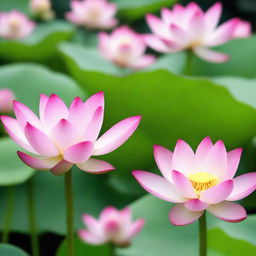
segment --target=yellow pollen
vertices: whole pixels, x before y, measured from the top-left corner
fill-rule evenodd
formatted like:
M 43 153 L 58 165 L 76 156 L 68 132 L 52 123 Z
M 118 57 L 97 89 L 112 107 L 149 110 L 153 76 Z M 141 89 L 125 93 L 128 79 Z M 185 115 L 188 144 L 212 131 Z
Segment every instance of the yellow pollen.
M 218 183 L 218 178 L 215 176 L 206 172 L 199 172 L 194 174 L 193 174 L 189 176 L 189 180 L 190 180 L 195 190 L 198 195 L 203 191 L 214 186 Z

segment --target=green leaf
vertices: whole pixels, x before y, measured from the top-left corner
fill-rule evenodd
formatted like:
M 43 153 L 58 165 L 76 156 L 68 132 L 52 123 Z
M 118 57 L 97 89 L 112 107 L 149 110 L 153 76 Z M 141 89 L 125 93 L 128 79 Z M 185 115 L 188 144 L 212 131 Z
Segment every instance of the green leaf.
M 33 177 L 34 181 L 36 209 L 36 219 L 39 233 L 48 232 L 66 235 L 66 208 L 65 199 L 64 176 L 55 176 L 48 171 L 37 171 Z M 82 214 L 86 213 L 98 216 L 105 206 L 112 205 L 122 208 L 131 202 L 134 198 L 119 194 L 110 187 L 107 183 L 107 174 L 103 175 L 96 175 L 88 174 L 74 167 L 73 172 L 74 195 L 75 209 L 74 219 L 75 223 L 75 230 L 85 227 L 84 226 L 81 219 Z M 29 227 L 26 207 L 23 206 L 27 204 L 26 193 L 26 186 L 24 183 L 23 185 L 16 187 L 15 194 L 14 216 L 13 217 L 11 230 L 16 232 L 29 233 Z M 3 219 L 3 215 L 5 207 L 5 203 L 1 199 L 0 204 L 0 219 Z M 3 188 L 0 192 L 2 198 L 6 196 L 6 192 Z M 2 229 L 2 221 L 0 224 Z
M 109 245 L 95 246 L 87 244 L 83 242 L 77 237 L 76 236 L 74 241 L 75 251 L 75 256 L 83 256 L 87 255 L 100 256 L 111 256 L 111 250 Z M 64 240 L 63 241 L 57 251 L 57 252 L 56 256 L 66 256 L 67 250 L 67 242 L 68 241 Z
M 73 34 L 73 25 L 67 22 L 63 21 L 56 21 L 52 22 L 44 23 L 38 25 L 31 35 L 24 39 L 18 40 L 14 40 L 0 39 L 0 58 L 10 61 L 34 61 L 32 62 L 48 61 L 53 58 L 57 56 L 57 45 L 61 42 L 69 39 Z
M 34 170 L 23 164 L 22 163 L 19 159 L 16 153 L 17 151 L 17 146 L 11 139 L 7 138 L 1 138 L 0 143 L 0 161 L 1 165 L 0 166 L 0 186 L 6 186 L 19 184 L 24 182 L 30 178 L 33 174 Z
M 20 249 L 14 246 L 7 244 L 0 244 L 0 255 L 5 256 L 30 256 L 27 253 Z
M 239 39 L 233 40 L 224 45 L 217 48 L 216 49 L 221 52 L 229 55 L 231 59 L 225 63 L 219 63 L 215 64 L 213 63 L 209 63 L 198 58 L 193 59 L 193 75 L 213 76 L 230 75 L 246 77 L 255 77 L 256 75 L 255 69 L 256 63 L 256 51 L 255 53 L 256 35 L 245 39 Z
M 114 0 L 117 4 L 121 17 L 125 17 L 128 20 L 136 20 L 142 18 L 145 14 L 158 11 L 163 7 L 169 7 L 177 1 L 175 0 Z
M 29 14 L 29 0 L 10 0 L 12 1 L 6 0 L 1 0 L 0 3 L 0 10 L 3 11 L 10 11 L 14 9 L 18 10 L 24 13 Z
M 174 204 L 162 201 L 149 195 L 132 204 L 132 208 L 134 213 L 134 219 L 143 217 L 146 221 L 145 226 L 140 234 L 134 238 L 132 245 L 130 248 L 118 250 L 118 256 L 135 256 L 139 255 L 156 256 L 154 255 L 162 256 L 173 255 L 198 256 L 198 223 L 196 222 L 186 226 L 173 226 L 169 221 L 168 217 L 170 209 L 172 208 Z M 255 254 L 256 245 L 254 237 L 254 233 L 256 226 L 255 215 L 249 216 L 248 219 L 240 223 L 228 223 L 220 220 L 208 214 L 207 216 L 208 230 L 208 246 L 209 256 L 238 256 L 243 255 L 246 251 L 246 255 L 251 256 Z
M 70 73 L 86 91 L 93 93 L 104 90 L 106 98 L 106 109 L 105 128 L 109 127 L 118 121 L 126 117 L 139 114 L 143 116 L 141 124 L 133 137 L 119 151 L 111 153 L 106 157 L 120 170 L 126 170 L 127 177 L 132 175 L 127 170 L 151 168 L 154 164 L 152 150 L 153 143 L 173 148 L 178 138 L 182 138 L 194 147 L 206 136 L 211 136 L 213 140 L 223 139 L 226 145 L 230 148 L 244 145 L 255 136 L 256 118 L 255 108 L 246 104 L 250 104 L 249 97 L 255 96 L 253 84 L 256 82 L 252 80 L 250 86 L 245 86 L 243 96 L 239 92 L 242 86 L 231 88 L 226 82 L 197 78 L 192 78 L 173 74 L 165 70 L 143 71 L 127 75 L 122 75 L 106 65 L 105 61 L 100 61 L 99 58 L 94 62 L 93 54 L 88 48 L 84 48 L 65 43 L 60 48 Z M 120 158 L 115 157 L 118 152 Z M 244 103 L 240 102 L 242 97 Z

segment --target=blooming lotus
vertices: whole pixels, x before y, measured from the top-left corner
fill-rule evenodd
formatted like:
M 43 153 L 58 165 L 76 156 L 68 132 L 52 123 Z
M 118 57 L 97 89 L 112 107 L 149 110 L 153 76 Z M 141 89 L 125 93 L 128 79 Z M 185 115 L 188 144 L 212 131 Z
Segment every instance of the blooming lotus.
M 6 12 L 0 12 L 0 37 L 8 39 L 19 39 L 24 38 L 30 35 L 34 29 L 35 28 L 35 24 L 33 21 L 29 20 L 25 14 L 18 12 L 20 11 L 12 10 L 14 11 Z
M 14 93 L 9 89 L 1 89 L 0 92 L 0 112 L 3 113 L 7 113 L 12 112 L 13 108 L 13 102 L 15 98 Z
M 7 116 L 0 116 L 6 130 L 10 136 L 15 142 L 26 150 L 35 155 L 35 157 L 23 152 L 18 152 L 20 159 L 26 164 L 35 169 L 42 170 L 46 170 L 50 169 L 53 174 L 60 175 L 68 171 L 75 164 L 82 170 L 91 173 L 102 173 L 115 169 L 112 165 L 104 161 L 92 158 L 90 156 L 95 156 L 104 155 L 114 150 L 124 143 L 133 133 L 139 124 L 141 117 L 135 116 L 127 118 L 118 123 L 98 138 L 102 126 L 104 111 L 104 96 L 101 91 L 88 99 L 85 103 L 77 96 L 68 109 L 65 104 L 57 95 L 53 94 L 49 97 L 41 94 L 39 112 L 39 117 L 33 113 L 30 109 L 18 101 L 14 101 L 14 112 L 17 119 Z
M 144 35 L 148 45 L 157 51 L 162 52 L 175 52 L 187 49 L 191 50 L 199 57 L 210 62 L 224 62 L 230 58 L 226 55 L 209 49 L 209 47 L 214 47 L 225 43 L 238 35 L 248 35 L 248 27 L 242 25 L 240 18 L 234 18 L 218 26 L 222 10 L 222 5 L 218 2 L 211 7 L 208 11 L 204 12 L 202 10 L 196 3 L 192 2 L 184 7 L 177 3 L 172 10 L 164 8 L 161 11 L 161 19 L 149 13 L 146 17 L 147 22 L 153 34 Z
M 110 3 L 106 0 L 85 0 L 81 1 L 73 0 L 71 2 L 71 7 L 72 11 L 67 13 L 66 18 L 76 25 L 81 25 L 91 29 L 109 29 L 117 25 L 117 21 L 114 17 L 116 13 L 117 9 L 116 5 L 114 3 Z
M 102 55 L 107 59 L 111 61 L 117 65 L 121 67 L 128 67 L 134 69 L 140 69 L 150 65 L 155 61 L 154 55 L 144 54 L 146 49 L 146 44 L 142 36 L 136 33 L 131 29 L 126 26 L 122 26 L 114 30 L 111 35 L 104 32 L 99 32 L 99 48 Z
M 143 227 L 144 223 L 144 219 L 139 219 L 132 223 L 132 211 L 128 208 L 119 211 L 113 207 L 107 207 L 102 211 L 98 220 L 88 214 L 84 214 L 82 219 L 88 230 L 81 229 L 78 233 L 79 237 L 86 242 L 90 244 L 98 245 L 110 242 L 118 246 L 129 246 L 131 239 L 139 233 Z
M 53 18 L 54 16 L 54 14 L 51 8 L 51 4 L 50 0 L 31 0 L 30 3 L 30 7 L 33 13 L 40 18 L 44 19 L 45 20 L 49 20 Z
M 238 222 L 244 220 L 247 216 L 244 208 L 239 204 L 232 202 L 244 198 L 253 192 L 256 187 L 256 172 L 247 173 L 234 178 L 234 176 L 238 167 L 242 150 L 240 148 L 227 152 L 225 147 L 222 141 L 218 141 L 213 145 L 209 137 L 206 137 L 199 145 L 195 153 L 193 151 L 187 143 L 182 140 L 178 141 L 173 153 L 164 147 L 157 145 L 154 148 L 154 157 L 163 177 L 152 173 L 141 171 L 134 171 L 133 174 L 142 187 L 150 193 L 159 198 L 170 202 L 177 203 L 170 211 L 169 218 L 172 224 L 177 225 L 186 225 L 195 221 L 201 217 L 206 209 L 215 216 L 225 221 L 232 222 Z

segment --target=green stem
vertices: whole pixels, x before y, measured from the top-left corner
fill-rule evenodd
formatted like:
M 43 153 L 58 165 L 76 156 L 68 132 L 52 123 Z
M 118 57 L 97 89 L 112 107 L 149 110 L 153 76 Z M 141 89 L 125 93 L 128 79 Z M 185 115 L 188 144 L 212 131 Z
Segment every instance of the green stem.
M 116 246 L 112 243 L 110 243 L 110 255 L 112 256 L 116 256 L 115 250 Z
M 7 203 L 6 210 L 4 218 L 3 232 L 2 237 L 2 243 L 8 243 L 9 239 L 10 232 L 10 228 L 12 220 L 13 213 L 14 197 L 14 190 L 15 190 L 14 186 L 9 186 L 6 188 L 7 192 Z
M 65 175 L 65 179 L 66 199 L 66 211 L 67 231 L 67 235 L 68 251 L 67 249 L 68 254 L 66 255 L 70 256 L 74 256 L 74 240 L 73 221 L 73 197 L 72 178 L 72 172 L 70 169 Z
M 185 69 L 184 71 L 185 75 L 192 75 L 192 69 L 193 55 L 193 51 L 189 49 L 187 51 L 187 57 L 186 62 Z
M 205 212 L 199 220 L 199 240 L 200 256 L 207 256 L 207 226 L 206 219 L 206 215 Z
M 32 256 L 39 256 L 39 243 L 37 230 L 36 223 L 35 205 L 34 192 L 34 186 L 33 177 L 29 179 L 27 183 L 27 195 L 28 209 L 29 223 L 31 240 Z

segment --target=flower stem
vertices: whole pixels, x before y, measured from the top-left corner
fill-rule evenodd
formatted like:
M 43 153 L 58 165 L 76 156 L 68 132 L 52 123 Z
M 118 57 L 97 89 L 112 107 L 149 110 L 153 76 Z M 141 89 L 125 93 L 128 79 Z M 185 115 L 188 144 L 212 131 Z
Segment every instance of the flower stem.
M 27 197 L 28 205 L 29 223 L 30 228 L 31 240 L 32 256 L 39 256 L 39 243 L 37 230 L 36 223 L 35 205 L 34 192 L 34 186 L 33 177 L 29 179 L 27 183 Z
M 116 246 L 112 243 L 110 243 L 110 255 L 112 256 L 116 256 L 115 250 Z
M 199 245 L 200 251 L 199 256 L 207 256 L 207 229 L 206 216 L 205 211 L 204 213 L 200 219 L 199 220 Z
M 184 71 L 185 75 L 192 75 L 192 69 L 193 55 L 193 51 L 189 49 L 186 52 L 187 56 L 186 60 L 185 69 Z
M 69 170 L 65 175 L 65 179 L 66 199 L 66 209 L 67 233 L 67 237 L 68 251 L 67 249 L 68 254 L 66 255 L 70 256 L 74 256 L 74 241 L 73 222 L 73 197 L 72 178 L 72 170 Z
M 14 186 L 9 186 L 6 188 L 7 192 L 7 201 L 6 210 L 4 218 L 3 232 L 2 237 L 2 243 L 8 243 L 9 239 L 10 229 L 13 213 L 14 195 L 14 190 L 15 190 Z

